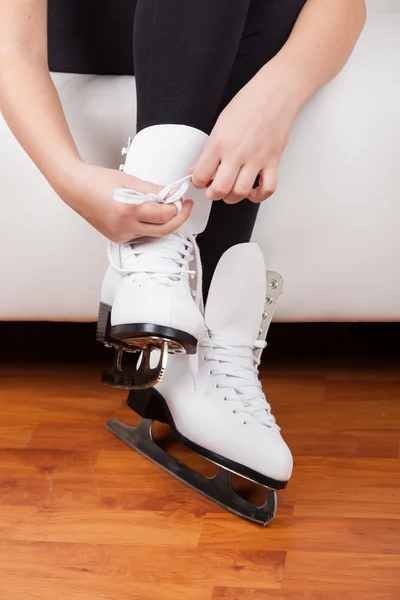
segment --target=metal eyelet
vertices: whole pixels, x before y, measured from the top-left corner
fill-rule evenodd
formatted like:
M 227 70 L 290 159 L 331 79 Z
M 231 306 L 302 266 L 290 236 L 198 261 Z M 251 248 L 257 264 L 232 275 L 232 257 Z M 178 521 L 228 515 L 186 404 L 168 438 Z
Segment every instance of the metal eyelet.
M 273 298 L 271 296 L 267 296 L 265 299 L 265 303 L 270 305 L 271 304 L 273 303 Z
M 269 286 L 273 289 L 277 289 L 279 285 L 277 281 L 274 279 L 270 281 Z

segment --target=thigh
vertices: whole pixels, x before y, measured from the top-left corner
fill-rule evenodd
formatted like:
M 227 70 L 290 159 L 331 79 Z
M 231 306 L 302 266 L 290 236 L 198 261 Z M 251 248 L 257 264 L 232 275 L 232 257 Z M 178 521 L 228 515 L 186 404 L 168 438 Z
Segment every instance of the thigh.
M 133 27 L 136 4 L 136 0 L 48 0 L 48 41 L 49 67 L 51 71 L 63 72 L 97 74 L 132 75 L 134 71 L 133 66 Z

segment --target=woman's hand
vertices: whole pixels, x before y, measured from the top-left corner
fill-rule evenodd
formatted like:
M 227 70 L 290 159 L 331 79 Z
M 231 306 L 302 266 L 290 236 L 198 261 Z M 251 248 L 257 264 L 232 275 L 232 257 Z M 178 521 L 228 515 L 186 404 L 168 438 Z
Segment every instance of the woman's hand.
M 282 74 L 268 63 L 236 96 L 220 115 L 202 155 L 193 169 L 193 182 L 196 187 L 203 188 L 209 185 L 206 196 L 212 200 L 222 199 L 227 203 L 232 204 L 247 198 L 254 202 L 259 203 L 271 196 L 277 187 L 279 163 L 289 135 L 291 125 L 297 112 Z M 260 176 L 258 188 L 253 189 L 258 174 Z
M 139 205 L 130 205 L 113 200 L 114 191 L 118 188 L 133 189 L 144 194 L 151 193 L 158 193 L 162 188 L 129 175 L 121 171 L 89 165 L 79 161 L 69 173 L 66 181 L 53 185 L 56 191 L 65 202 L 101 233 L 114 242 L 123 243 L 142 236 L 160 237 L 168 234 L 177 229 L 189 217 L 193 204 L 190 200 L 184 202 L 182 212 L 177 216 L 177 208 L 172 204 L 161 204 L 149 202 Z

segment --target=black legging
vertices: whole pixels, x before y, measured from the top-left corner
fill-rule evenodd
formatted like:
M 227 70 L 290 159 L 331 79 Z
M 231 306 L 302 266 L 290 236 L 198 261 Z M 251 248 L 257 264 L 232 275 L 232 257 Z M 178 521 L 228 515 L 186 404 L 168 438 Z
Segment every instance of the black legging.
M 237 93 L 281 48 L 287 39 L 306 0 L 49 0 L 49 66 L 51 71 L 98 74 L 135 74 L 137 85 L 137 124 L 139 129 L 155 124 L 170 123 L 190 125 L 209 133 L 221 111 Z M 228 205 L 222 202 L 214 202 L 207 228 L 198 238 L 204 269 L 204 287 L 206 293 L 215 267 L 222 253 L 234 244 L 250 241 L 259 206 L 246 200 L 235 205 Z

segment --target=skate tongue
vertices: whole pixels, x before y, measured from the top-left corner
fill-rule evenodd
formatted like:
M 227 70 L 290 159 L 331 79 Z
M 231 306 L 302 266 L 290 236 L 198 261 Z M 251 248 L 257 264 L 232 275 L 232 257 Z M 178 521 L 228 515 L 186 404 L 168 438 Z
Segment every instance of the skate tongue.
M 205 133 L 192 127 L 171 124 L 165 124 L 148 127 L 139 132 L 133 140 L 128 152 L 124 168 L 125 172 L 142 180 L 165 186 L 180 180 L 188 175 L 189 168 L 195 164 L 200 156 L 209 137 Z M 204 230 L 208 220 L 212 203 L 207 199 L 203 190 L 198 190 L 191 185 L 184 195 L 184 199 L 194 199 L 194 205 L 190 216 L 187 222 L 193 234 L 196 235 Z
M 205 311 L 206 324 L 211 333 L 228 339 L 246 344 L 253 344 L 258 337 L 264 305 L 266 290 L 266 280 L 264 259 L 261 251 L 255 243 L 247 243 L 234 246 L 224 253 L 218 264 L 212 280 Z

